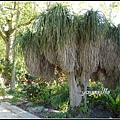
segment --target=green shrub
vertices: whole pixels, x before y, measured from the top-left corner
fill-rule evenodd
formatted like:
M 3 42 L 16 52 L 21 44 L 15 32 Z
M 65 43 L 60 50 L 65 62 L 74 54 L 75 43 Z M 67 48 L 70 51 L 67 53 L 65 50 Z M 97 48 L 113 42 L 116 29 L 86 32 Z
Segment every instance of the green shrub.
M 52 89 L 51 94 L 50 100 L 51 98 L 51 104 L 55 109 L 59 109 L 64 108 L 62 110 L 67 108 L 69 99 L 69 93 L 68 84 L 69 83 L 65 82 L 61 84 L 59 82 L 57 85 L 56 81 L 54 81 L 51 86 L 51 91 Z M 66 108 L 63 107 L 63 102 L 65 107 L 66 105 Z
M 105 100 L 104 95 L 111 93 L 110 92 L 107 87 L 106 89 L 103 84 L 99 82 L 95 82 L 97 83 L 92 83 L 88 85 L 89 89 L 88 87 L 88 91 L 91 91 L 89 93 L 91 94 L 87 94 L 87 100 L 88 106 L 92 107 L 97 106 L 105 107 L 104 100 L 104 98 Z
M 11 79 L 11 75 L 12 67 L 12 63 L 9 61 L 5 62 L 4 60 L 3 65 L 4 65 L 3 69 L 2 74 L 4 77 L 5 78 Z
M 117 116 L 119 115 L 120 111 L 120 88 L 119 86 L 116 90 L 112 91 L 111 90 L 111 94 L 108 94 L 104 95 L 105 100 L 104 101 L 107 107 Z
M 61 112 L 59 113 L 51 113 L 49 116 L 49 118 L 66 118 L 68 114 L 67 112 Z
M 108 92 L 108 88 L 105 88 L 103 84 L 98 82 L 96 83 L 87 85 L 89 86 L 89 90 L 88 88 L 89 91 L 93 91 L 93 92 L 92 94 L 87 94 L 87 100 L 88 106 L 92 105 L 92 107 L 96 106 L 100 106 L 100 107 L 109 109 L 110 110 L 118 117 L 118 116 L 120 112 L 120 87 L 118 87 L 114 90 L 109 90 Z M 94 92 L 95 91 L 102 91 L 97 93 L 98 94 L 94 93 Z
M 14 94 L 12 99 L 11 100 L 12 105 L 13 104 L 18 102 L 20 97 L 20 96 L 16 94 Z
M 26 98 L 30 101 L 37 103 L 37 104 L 40 103 L 44 104 L 45 106 L 50 105 L 55 109 L 59 109 L 65 111 L 67 110 L 68 106 L 69 96 L 68 83 L 66 82 L 60 83 L 56 83 L 58 82 L 54 81 L 50 83 L 45 82 L 41 83 L 38 79 L 35 80 L 23 78 L 23 82 L 22 82 L 20 87 L 22 87 L 21 91 L 25 96 L 26 94 Z

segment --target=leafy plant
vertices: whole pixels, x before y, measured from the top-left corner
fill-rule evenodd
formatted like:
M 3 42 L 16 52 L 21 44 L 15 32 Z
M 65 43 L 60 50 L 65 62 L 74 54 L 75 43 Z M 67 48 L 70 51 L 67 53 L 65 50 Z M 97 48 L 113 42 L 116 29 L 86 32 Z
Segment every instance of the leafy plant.
M 61 102 L 63 103 L 59 106 L 60 108 L 60 110 L 63 110 L 61 111 L 66 112 L 68 109 L 69 104 L 69 100 L 68 100 L 64 102 Z
M 23 91 L 26 91 L 24 93 L 28 94 L 27 95 L 28 100 L 33 101 L 34 101 L 34 97 L 35 99 L 38 94 L 40 89 L 39 90 L 39 86 L 36 79 L 35 78 L 31 76 L 32 77 L 30 77 L 26 79 L 25 77 L 21 79 L 23 79 Z
M 51 118 L 66 118 L 68 114 L 67 112 L 61 112 L 59 113 L 52 113 L 48 116 Z
M 11 100 L 12 105 L 13 104 L 19 101 L 19 98 L 20 96 L 16 94 L 14 94 L 12 99 Z
M 2 73 L 4 67 L 0 62 L 0 73 Z
M 105 102 L 108 108 L 110 108 L 110 110 L 112 110 L 115 115 L 118 116 L 120 112 L 120 94 L 117 95 L 115 99 L 112 95 L 113 94 L 107 94 L 105 95 L 106 101 Z
M 12 63 L 9 61 L 5 62 L 5 61 L 2 62 L 3 66 L 2 75 L 5 79 L 11 79 L 11 75 L 12 67 Z
M 23 80 L 20 85 L 20 83 L 19 82 L 19 86 L 16 88 L 18 93 L 22 95 L 19 96 L 23 95 L 23 97 L 27 98 L 27 100 L 31 101 L 37 104 L 41 104 L 40 103 L 44 104 L 44 106 L 51 105 L 53 108 L 62 110 L 63 112 L 67 111 L 69 98 L 69 94 L 68 83 L 66 82 L 58 83 L 55 81 L 54 81 L 50 83 L 44 82 L 42 82 L 38 79 L 33 78 L 35 77 L 28 78 L 28 76 L 26 80 L 25 76 L 22 80 Z
M 88 117 L 91 111 L 89 108 L 86 108 L 84 103 L 81 103 L 80 106 L 79 110 L 80 114 L 80 118 L 81 117 L 85 116 Z M 79 118 L 79 115 L 78 116 Z
M 58 85 L 56 81 L 54 81 L 51 86 L 51 95 L 50 100 L 51 98 L 51 104 L 55 109 L 59 109 L 62 108 L 63 104 L 64 102 L 64 106 L 66 102 L 66 106 L 67 108 L 67 103 L 69 100 L 69 91 L 67 82 L 65 82 L 62 84 L 58 83 Z M 63 108 L 66 109 L 64 107 Z
M 104 98 L 105 100 L 104 95 L 105 95 L 109 93 L 111 91 L 107 91 L 108 89 L 104 87 L 104 85 L 103 84 L 99 82 L 94 82 L 96 83 L 89 83 L 88 86 L 88 90 L 90 94 L 87 94 L 87 102 L 90 107 L 98 106 L 105 107 L 104 102 Z

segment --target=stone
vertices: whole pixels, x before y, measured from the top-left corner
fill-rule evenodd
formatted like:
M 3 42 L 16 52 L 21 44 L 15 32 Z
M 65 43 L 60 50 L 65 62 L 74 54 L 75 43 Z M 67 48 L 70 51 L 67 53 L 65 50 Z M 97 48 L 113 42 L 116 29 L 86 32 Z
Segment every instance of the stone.
M 31 109 L 32 111 L 39 112 L 43 112 L 44 108 L 43 106 L 37 106 L 39 107 L 35 107 Z
M 28 106 L 31 107 L 35 106 L 34 103 L 30 102 L 29 101 L 26 105 L 28 108 Z

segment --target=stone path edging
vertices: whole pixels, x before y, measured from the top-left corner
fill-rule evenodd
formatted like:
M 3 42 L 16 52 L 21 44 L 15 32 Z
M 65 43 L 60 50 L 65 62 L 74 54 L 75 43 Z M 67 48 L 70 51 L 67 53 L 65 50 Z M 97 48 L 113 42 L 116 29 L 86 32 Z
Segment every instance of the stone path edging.
M 2 102 L 1 101 L 0 106 L 3 107 L 9 111 L 10 111 L 9 114 L 15 113 L 13 114 L 15 114 L 17 118 L 39 118 L 39 117 L 27 112 L 27 111 L 22 110 L 24 109 L 19 108 L 16 106 L 12 105 L 8 102 Z M 9 116 L 6 116 L 7 119 Z M 4 113 L 5 112 L 1 113 L 4 114 Z M 0 117 L 1 119 L 1 115 Z

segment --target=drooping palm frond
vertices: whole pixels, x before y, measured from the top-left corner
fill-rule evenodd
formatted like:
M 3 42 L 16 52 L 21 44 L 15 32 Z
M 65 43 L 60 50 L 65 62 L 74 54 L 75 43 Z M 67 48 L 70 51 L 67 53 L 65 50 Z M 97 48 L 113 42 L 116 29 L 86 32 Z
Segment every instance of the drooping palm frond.
M 35 33 L 33 33 L 28 27 L 26 31 L 24 34 L 19 34 L 16 38 L 14 42 L 14 44 L 17 43 L 18 45 L 19 52 L 21 52 L 24 58 L 25 66 L 26 66 L 26 70 L 33 76 L 42 77 L 48 80 L 52 80 L 50 79 L 54 77 L 54 71 L 55 65 L 51 64 L 45 57 L 43 53 L 40 52 L 40 50 L 38 38 Z
M 73 27 L 72 22 L 72 17 L 67 7 L 68 6 L 63 6 L 62 4 L 58 3 L 54 4 L 52 5 L 54 6 L 52 6 L 42 13 L 40 15 L 38 19 L 37 17 L 37 22 L 35 23 L 37 23 L 35 27 L 38 34 L 38 35 L 41 34 L 40 45 L 41 45 L 41 49 L 44 48 L 44 49 L 48 49 L 57 50 L 57 49 L 62 47 L 67 40 L 72 40 L 72 38 L 74 35 Z
M 106 38 L 108 38 L 114 40 L 114 42 L 116 42 L 120 47 L 120 24 L 118 24 L 118 26 L 113 25 L 115 24 L 111 24 L 110 23 L 109 28 L 106 34 Z
M 31 32 L 29 28 L 27 28 L 25 32 L 22 34 L 23 33 L 19 33 L 19 35 L 17 35 L 14 41 L 14 44 L 18 44 L 19 46 L 20 51 L 23 53 L 30 47 L 34 48 L 33 47 L 35 46 L 36 47 L 38 46 L 34 44 L 37 43 L 32 40 L 34 40 L 33 37 L 35 37 L 32 31 Z
M 87 41 L 92 41 L 94 42 L 96 40 L 100 40 L 102 35 L 103 37 L 108 29 L 108 22 L 104 15 L 103 16 L 102 12 L 98 11 L 94 11 L 93 9 L 90 10 L 89 10 L 82 16 L 84 16 L 82 21 L 79 27 L 82 29 L 80 34 L 84 35 L 83 36 L 82 38 L 84 38 L 84 42 Z
M 84 35 L 83 28 L 82 24 L 84 23 L 84 19 L 82 18 L 85 16 L 81 15 L 74 14 L 73 24 L 74 30 L 76 36 L 76 40 L 78 43 L 79 44 L 81 40 L 84 40 Z

